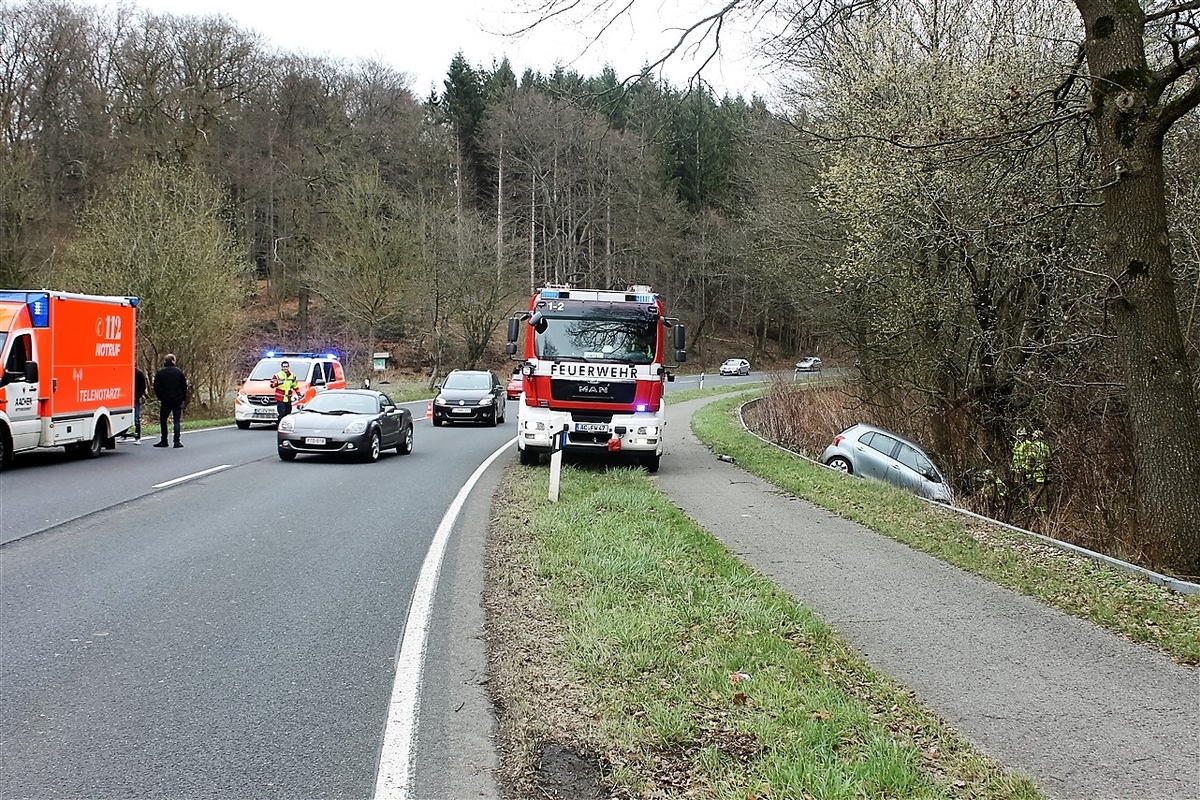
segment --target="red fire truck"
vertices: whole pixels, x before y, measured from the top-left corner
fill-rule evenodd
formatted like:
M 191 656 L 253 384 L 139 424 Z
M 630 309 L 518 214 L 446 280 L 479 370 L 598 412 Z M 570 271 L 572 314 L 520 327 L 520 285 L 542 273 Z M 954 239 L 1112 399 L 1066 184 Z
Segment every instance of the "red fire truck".
M 114 449 L 116 435 L 132 427 L 134 411 L 135 313 L 138 301 L 135 297 L 82 295 L 62 292 L 0 290 L 0 431 L 0 469 L 9 466 L 14 454 L 39 448 L 62 447 L 90 458 L 99 455 L 102 449 Z
M 675 377 L 663 363 L 669 353 L 677 364 L 686 360 L 684 327 L 665 315 L 661 297 L 648 286 L 634 286 L 625 291 L 547 286 L 532 296 L 528 312 L 509 318 L 507 353 L 515 357 L 522 328 L 525 333 L 522 365 L 523 387 L 517 422 L 517 444 L 522 465 L 538 464 L 541 456 L 560 446 L 567 451 L 619 454 L 634 458 L 652 473 L 658 469 L 663 450 L 665 418 L 664 388 Z

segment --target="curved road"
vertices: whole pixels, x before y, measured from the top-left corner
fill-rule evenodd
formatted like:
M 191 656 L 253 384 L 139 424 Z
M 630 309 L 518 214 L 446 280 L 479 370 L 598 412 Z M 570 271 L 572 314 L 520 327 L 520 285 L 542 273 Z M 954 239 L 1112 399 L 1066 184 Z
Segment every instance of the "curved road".
M 0 476 L 0 797 L 369 797 L 373 794 L 381 740 L 395 683 L 420 680 L 429 723 L 418 746 L 437 754 L 438 767 L 413 778 L 447 797 L 490 793 L 490 751 L 480 735 L 449 750 L 448 737 L 459 735 L 435 709 L 453 701 L 451 711 L 482 702 L 481 675 L 462 683 L 455 625 L 438 615 L 425 676 L 394 676 L 396 660 L 419 571 L 445 513 L 473 470 L 514 435 L 515 404 L 505 425 L 431 428 L 422 403 L 409 405 L 418 419 L 414 452 L 366 465 L 310 456 L 288 464 L 275 457 L 274 430 L 224 428 L 184 434 L 182 450 L 125 444 L 93 461 L 72 460 L 57 451 L 24 458 Z M 438 603 L 462 614 L 478 613 L 478 597 L 461 588 L 479 577 L 481 559 L 463 552 L 474 544 L 453 540 L 445 556 L 446 589 Z M 476 491 L 488 499 L 497 469 Z M 472 506 L 468 516 L 486 520 L 486 507 Z

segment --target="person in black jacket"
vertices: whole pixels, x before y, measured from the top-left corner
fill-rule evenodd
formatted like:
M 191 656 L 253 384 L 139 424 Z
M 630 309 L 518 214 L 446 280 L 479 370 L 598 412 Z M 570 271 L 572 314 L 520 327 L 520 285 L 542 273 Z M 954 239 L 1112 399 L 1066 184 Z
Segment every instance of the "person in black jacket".
M 168 416 L 173 417 L 174 447 L 181 448 L 181 420 L 182 408 L 187 396 L 187 382 L 184 373 L 176 364 L 175 354 L 169 354 L 165 357 L 163 367 L 156 372 L 153 381 L 153 390 L 160 403 L 160 421 L 161 439 L 154 447 L 168 447 L 168 441 Z

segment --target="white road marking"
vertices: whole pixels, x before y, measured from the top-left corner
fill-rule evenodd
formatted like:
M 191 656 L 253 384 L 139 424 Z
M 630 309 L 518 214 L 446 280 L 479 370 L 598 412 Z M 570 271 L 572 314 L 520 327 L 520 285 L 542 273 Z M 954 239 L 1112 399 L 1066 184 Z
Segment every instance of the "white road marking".
M 402 638 L 398 646 L 394 681 L 384 733 L 373 797 L 377 800 L 407 800 L 412 797 L 413 767 L 419 711 L 419 696 L 430 621 L 430 612 L 449 535 L 469 494 L 484 472 L 502 453 L 510 452 L 516 438 L 505 443 L 479 465 L 459 491 L 441 521 L 422 565 Z
M 224 464 L 174 479 L 154 485 L 152 488 L 163 488 L 219 471 L 232 467 L 228 464 Z

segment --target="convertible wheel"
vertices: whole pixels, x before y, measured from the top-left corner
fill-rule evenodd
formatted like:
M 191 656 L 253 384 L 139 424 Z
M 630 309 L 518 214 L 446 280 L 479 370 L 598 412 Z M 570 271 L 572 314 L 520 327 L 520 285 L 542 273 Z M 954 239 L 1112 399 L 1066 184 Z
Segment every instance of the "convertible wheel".
M 372 431 L 370 437 L 369 443 L 363 455 L 364 460 L 368 462 L 376 462 L 379 458 L 381 450 L 381 443 L 380 436 L 378 431 Z
M 847 474 L 853 474 L 853 469 L 850 463 L 846 458 L 839 456 L 833 456 L 826 463 L 826 465 L 835 470 Z
M 276 450 L 280 459 L 287 462 L 294 461 L 297 455 L 295 451 L 280 448 Z
M 397 453 L 401 455 L 407 455 L 412 452 L 414 435 L 413 432 L 413 427 L 410 425 L 402 432 L 400 442 L 396 448 Z

